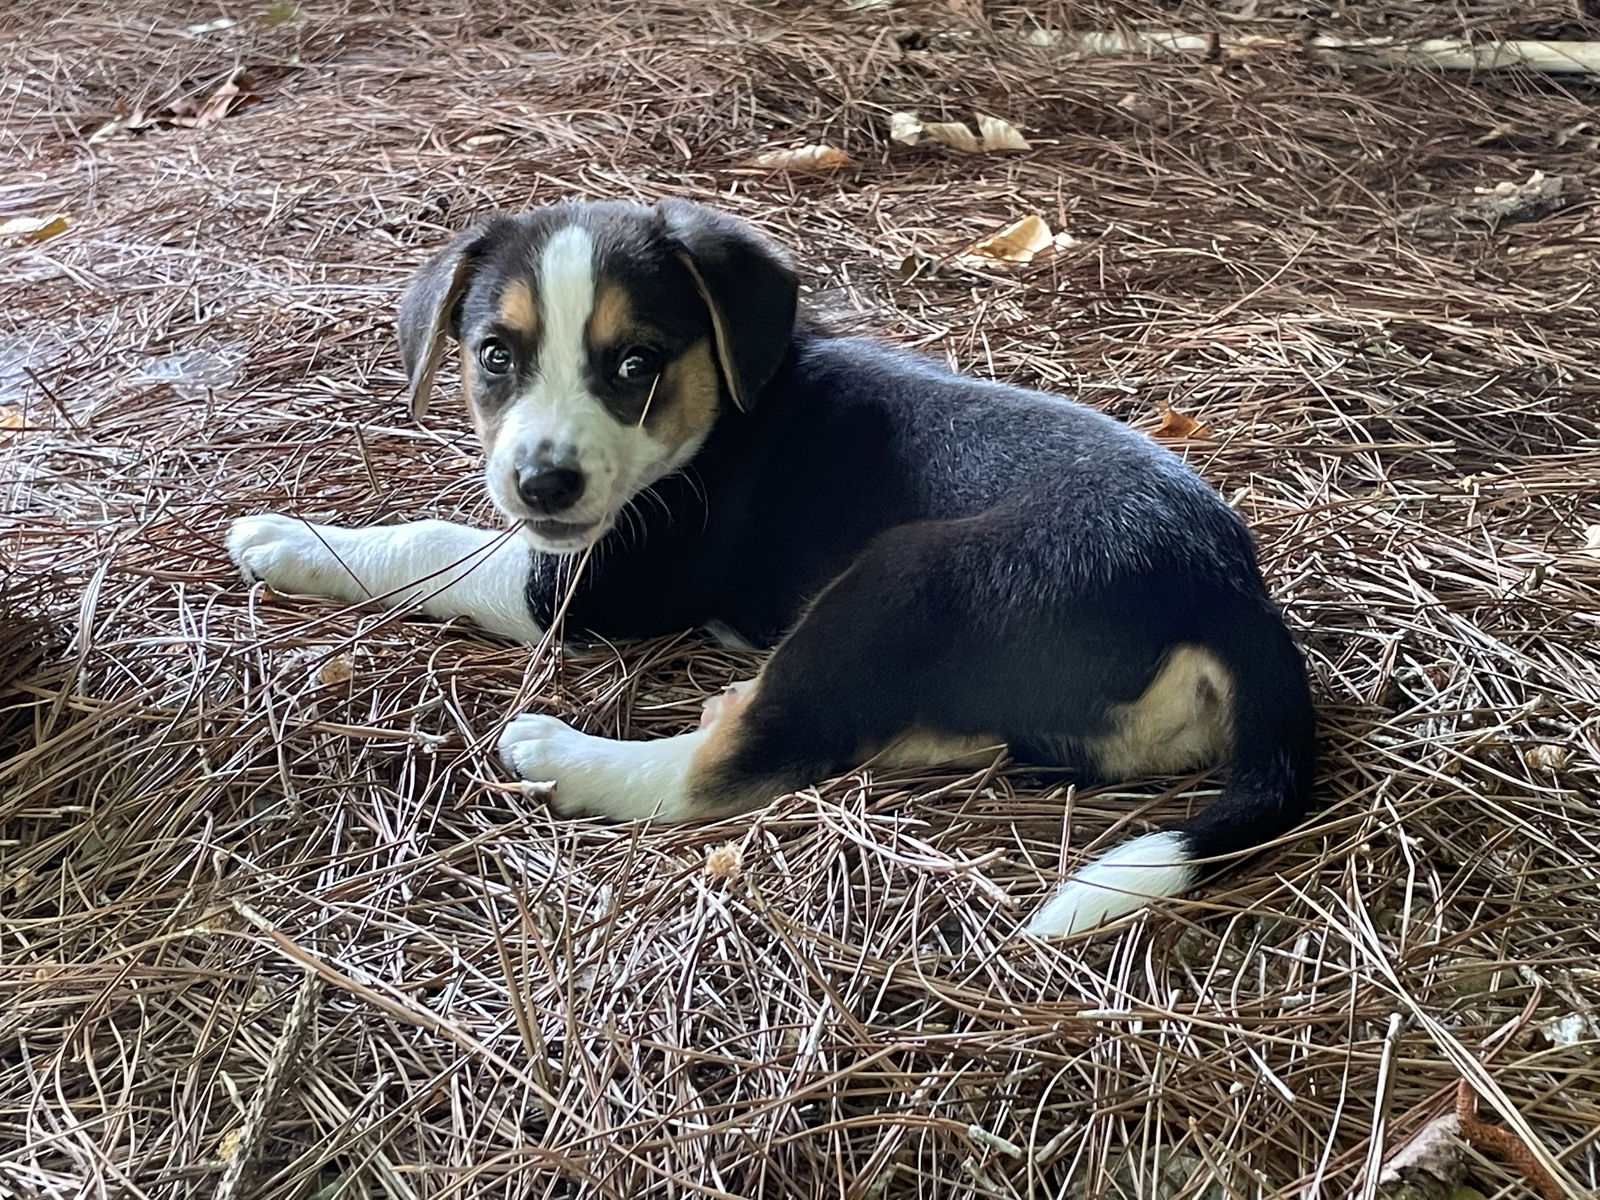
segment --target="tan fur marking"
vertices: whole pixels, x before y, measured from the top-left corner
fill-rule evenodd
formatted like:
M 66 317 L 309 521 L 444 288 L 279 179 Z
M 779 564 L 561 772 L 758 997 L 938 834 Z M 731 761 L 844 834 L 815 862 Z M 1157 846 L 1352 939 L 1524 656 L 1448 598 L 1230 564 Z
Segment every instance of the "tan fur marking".
M 630 296 L 624 288 L 614 283 L 602 283 L 598 289 L 588 324 L 588 335 L 594 345 L 605 347 L 618 347 L 633 326 L 633 312 Z
M 721 373 L 726 382 L 731 396 L 736 406 L 742 410 L 747 409 L 748 399 L 742 393 L 726 317 L 692 256 L 680 253 L 679 260 L 688 271 L 696 288 L 707 307 L 712 323 L 718 358 L 721 364 Z
M 758 779 L 730 781 L 723 768 L 736 749 L 747 713 L 759 687 L 759 677 L 743 687 L 739 703 L 718 717 L 707 733 L 706 741 L 695 750 L 686 773 L 684 814 L 681 819 L 689 820 L 753 810 L 771 801 L 776 794 L 771 781 Z
M 499 426 L 499 416 L 485 414 L 475 400 L 478 386 L 477 364 L 475 356 L 463 345 L 459 354 L 462 391 L 468 402 L 467 407 L 483 450 L 486 455 L 492 450 Z
M 654 438 L 674 451 L 708 431 L 716 418 L 720 394 L 719 375 L 708 343 L 701 339 L 665 367 L 645 420 L 645 426 Z
M 1088 741 L 1085 745 L 1105 777 L 1126 779 L 1145 774 L 1171 773 L 1213 764 L 1226 756 L 1232 741 L 1233 680 L 1228 670 L 1215 655 L 1202 647 L 1187 645 L 1173 649 L 1155 679 L 1138 699 L 1111 712 L 1112 732 Z
M 532 342 L 537 342 L 540 330 L 540 315 L 527 282 L 521 279 L 514 279 L 506 287 L 500 297 L 498 312 L 500 322 L 507 327 L 523 334 Z
M 749 811 L 768 803 L 786 786 L 784 781 L 768 779 L 731 780 L 724 769 L 737 746 L 744 719 L 759 684 L 759 679 L 742 686 L 738 701 L 721 712 L 710 727 L 706 740 L 695 752 L 688 767 L 685 792 L 688 800 L 682 819 L 686 820 Z M 948 735 L 915 725 L 881 748 L 865 748 L 858 758 L 875 766 L 898 768 L 942 765 L 985 766 L 1004 751 L 1004 739 L 989 735 Z M 794 781 L 790 787 L 806 781 Z
M 991 764 L 1005 749 L 1005 739 L 990 735 L 955 735 L 940 733 L 922 726 L 914 726 L 895 739 L 875 755 L 862 754 L 863 761 L 869 758 L 873 765 L 894 768 L 950 765 L 981 766 Z

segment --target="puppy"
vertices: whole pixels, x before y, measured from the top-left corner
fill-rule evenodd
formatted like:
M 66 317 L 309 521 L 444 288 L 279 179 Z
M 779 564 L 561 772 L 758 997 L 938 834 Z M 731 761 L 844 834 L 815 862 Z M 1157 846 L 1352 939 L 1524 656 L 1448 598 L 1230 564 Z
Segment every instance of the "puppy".
M 268 514 L 234 522 L 227 549 L 244 574 L 279 591 L 412 607 L 516 639 L 538 640 L 564 606 L 565 627 L 611 638 L 644 637 L 715 623 L 772 652 L 758 678 L 711 708 L 700 731 L 646 742 L 585 735 L 550 715 L 517 716 L 500 741 L 502 759 L 523 779 L 555 782 L 554 805 L 564 814 L 678 821 L 735 814 L 863 762 L 928 765 L 1007 747 L 1019 760 L 1069 768 L 1086 780 L 1116 780 L 1231 761 L 1228 785 L 1212 806 L 1167 830 L 1129 840 L 1080 871 L 1031 920 L 1034 934 L 1074 933 L 1193 887 L 1205 861 L 1238 855 L 1286 832 L 1307 810 L 1314 768 L 1314 716 L 1302 660 L 1263 583 L 1249 534 L 1237 515 L 1174 454 L 1105 415 L 1064 399 L 959 376 L 921 357 L 821 331 L 797 314 L 797 278 L 784 254 L 745 224 L 707 208 L 669 199 L 650 208 L 626 203 L 561 204 L 467 231 L 424 266 L 401 300 L 398 334 L 418 418 L 449 340 L 458 344 L 464 391 L 486 455 L 486 488 L 517 533 L 486 532 L 436 520 L 352 530 Z

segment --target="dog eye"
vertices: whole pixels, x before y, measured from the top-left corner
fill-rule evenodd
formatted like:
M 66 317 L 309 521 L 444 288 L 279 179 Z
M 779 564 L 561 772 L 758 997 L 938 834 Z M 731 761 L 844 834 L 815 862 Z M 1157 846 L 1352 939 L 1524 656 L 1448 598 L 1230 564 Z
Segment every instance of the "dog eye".
M 661 355 L 648 347 L 637 346 L 628 348 L 619 362 L 615 374 L 620 381 L 637 382 L 650 378 L 659 373 L 661 365 Z
M 478 354 L 478 361 L 485 371 L 493 375 L 505 375 L 513 368 L 513 357 L 509 349 L 497 339 L 488 339 L 480 347 Z

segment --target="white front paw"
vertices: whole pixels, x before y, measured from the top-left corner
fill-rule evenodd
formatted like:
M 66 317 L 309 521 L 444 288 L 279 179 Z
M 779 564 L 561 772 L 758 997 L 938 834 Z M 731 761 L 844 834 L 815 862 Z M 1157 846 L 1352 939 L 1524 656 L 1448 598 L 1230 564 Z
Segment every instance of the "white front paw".
M 569 739 L 588 737 L 556 717 L 538 714 L 524 714 L 513 719 L 502 732 L 498 746 L 502 761 L 523 779 L 533 782 L 549 782 L 555 779 L 552 769 L 560 765 L 563 742 Z
M 704 739 L 703 733 L 645 741 L 622 741 L 585 734 L 554 717 L 529 713 L 512 719 L 500 737 L 499 752 L 503 762 L 524 781 L 555 784 L 552 806 L 563 815 L 589 814 L 624 820 L 648 819 L 683 820 L 686 814 L 685 777 L 694 750 Z
M 248 582 L 264 582 L 276 592 L 325 596 L 352 601 L 362 598 L 355 580 L 331 550 L 320 528 L 302 520 L 278 514 L 263 514 L 234 520 L 224 542 L 229 556 Z
M 551 804 L 558 812 L 569 816 L 598 810 L 588 802 L 580 775 L 588 774 L 584 767 L 592 765 L 593 754 L 585 754 L 585 743 L 597 741 L 555 717 L 537 714 L 524 714 L 513 719 L 502 732 L 498 747 L 502 762 L 520 778 L 529 782 L 555 784 Z

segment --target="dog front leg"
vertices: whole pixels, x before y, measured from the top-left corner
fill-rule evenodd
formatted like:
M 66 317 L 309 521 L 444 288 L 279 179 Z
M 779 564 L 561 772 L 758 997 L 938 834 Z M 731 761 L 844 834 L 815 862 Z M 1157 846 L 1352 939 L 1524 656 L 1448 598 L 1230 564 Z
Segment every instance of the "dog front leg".
M 779 778 L 763 777 L 737 780 L 732 787 L 714 774 L 722 767 L 758 685 L 754 680 L 725 693 L 694 732 L 664 738 L 625 741 L 583 733 L 551 715 L 527 714 L 514 718 L 503 732 L 499 746 L 502 761 L 525 781 L 554 783 L 552 806 L 563 816 L 597 816 L 615 820 L 656 820 L 669 823 L 728 815 L 759 807 L 792 787 L 808 782 L 805 769 L 783 772 Z
M 228 553 L 248 581 L 262 581 L 278 592 L 329 597 L 350 604 L 375 603 L 393 608 L 410 607 L 440 619 L 467 618 L 485 631 L 526 642 L 539 641 L 543 631 L 529 613 L 527 594 L 533 551 L 514 533 L 484 531 L 438 519 L 358 529 L 316 524 L 277 513 L 237 519 L 225 539 Z

